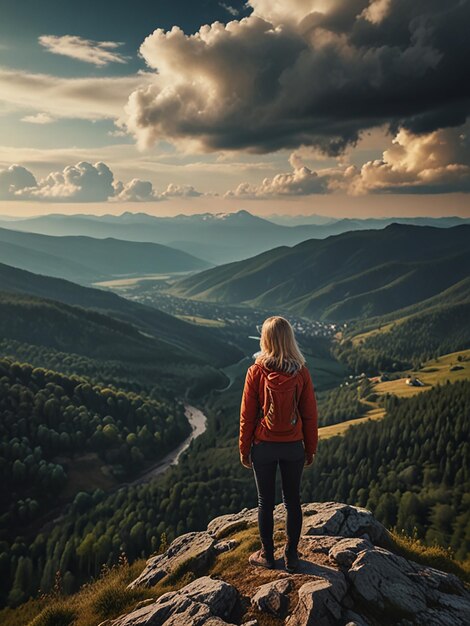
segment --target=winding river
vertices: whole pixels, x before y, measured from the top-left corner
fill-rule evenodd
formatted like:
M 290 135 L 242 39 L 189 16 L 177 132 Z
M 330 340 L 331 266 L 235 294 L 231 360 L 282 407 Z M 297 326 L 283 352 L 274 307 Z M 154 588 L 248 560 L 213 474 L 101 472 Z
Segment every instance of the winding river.
M 185 414 L 193 430 L 184 441 L 177 447 L 170 452 L 158 462 L 155 466 L 148 470 L 138 478 L 128 484 L 135 485 L 145 483 L 151 480 L 168 469 L 172 465 L 176 464 L 180 456 L 188 447 L 193 439 L 204 433 L 207 427 L 207 418 L 201 410 L 189 404 L 185 404 Z

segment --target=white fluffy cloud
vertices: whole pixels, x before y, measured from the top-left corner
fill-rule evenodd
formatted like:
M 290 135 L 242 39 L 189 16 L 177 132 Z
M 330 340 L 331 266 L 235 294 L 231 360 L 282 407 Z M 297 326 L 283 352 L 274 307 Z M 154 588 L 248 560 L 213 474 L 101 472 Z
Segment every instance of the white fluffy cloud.
M 47 176 L 39 181 L 37 185 L 21 189 L 14 195 L 20 198 L 65 202 L 69 201 L 80 202 L 104 201 L 114 194 L 113 181 L 113 173 L 105 163 L 99 162 L 93 165 L 85 161 L 82 161 L 73 166 L 67 166 L 61 171 L 52 172 Z
M 271 178 L 265 178 L 258 186 L 242 182 L 233 190 L 227 192 L 224 197 L 261 198 L 291 195 L 300 196 L 336 192 L 345 192 L 351 195 L 361 195 L 371 193 L 435 193 L 470 192 L 470 123 L 461 127 L 437 130 L 431 133 L 415 134 L 402 128 L 394 138 L 389 148 L 383 152 L 382 158 L 366 162 L 361 166 L 340 162 L 334 167 L 323 167 L 315 171 L 306 166 L 299 151 L 292 153 L 289 160 L 292 167 L 292 172 L 278 174 Z
M 66 167 L 61 171 L 52 172 L 38 181 L 28 169 L 16 164 L 0 171 L 0 199 L 7 200 L 30 200 L 56 202 L 98 202 L 102 201 L 133 202 L 159 201 L 175 197 L 195 197 L 203 195 L 190 185 L 179 185 L 170 183 L 163 191 L 157 193 L 151 182 L 135 178 L 126 183 L 114 180 L 113 171 L 103 162 L 92 163 L 81 161 L 75 165 Z
M 445 7 L 425 0 L 410 2 L 393 2 L 386 0 L 249 0 L 253 12 L 250 16 L 224 24 L 217 22 L 202 26 L 195 34 L 187 35 L 177 25 L 168 31 L 158 28 L 141 44 L 140 53 L 154 73 L 151 84 L 138 88 L 130 95 L 123 120 L 141 146 L 150 146 L 160 140 L 168 140 L 185 149 L 206 151 L 239 150 L 262 153 L 305 145 L 315 146 L 331 155 L 339 155 L 347 145 L 353 145 L 364 130 L 386 124 L 393 128 L 405 127 L 414 132 L 431 132 L 439 128 L 464 123 L 469 111 L 470 94 L 465 59 L 470 57 L 466 34 L 462 25 L 470 16 L 470 3 L 448 0 Z
M 459 128 L 443 129 L 429 133 L 417 135 L 404 129 L 400 130 L 393 141 L 392 146 L 383 153 L 382 159 L 369 161 L 353 172 L 349 170 L 350 179 L 348 183 L 349 192 L 354 194 L 394 192 L 446 193 L 453 191 L 470 191 L 470 124 Z
M 6 169 L 0 170 L 0 199 L 4 200 L 13 198 L 19 193 L 26 188 L 36 187 L 37 183 L 33 174 L 25 168 L 17 164 L 13 164 Z
M 251 185 L 247 183 L 242 183 L 234 190 L 226 193 L 224 197 L 238 197 L 255 199 L 276 196 L 299 196 L 325 193 L 328 189 L 328 175 L 320 175 L 303 164 L 301 157 L 294 152 L 290 158 L 290 163 L 293 169 L 291 173 L 281 173 L 276 175 L 272 178 L 264 178 L 260 185 Z
M 38 38 L 40 44 L 52 53 L 62 55 L 99 66 L 103 66 L 113 62 L 122 63 L 127 63 L 127 57 L 116 51 L 117 48 L 123 45 L 121 42 L 105 41 L 96 41 L 85 39 L 79 36 L 67 35 L 61 36 L 47 35 L 43 35 Z
M 154 200 L 158 200 L 154 192 L 153 186 L 150 181 L 145 181 L 135 178 L 125 184 L 119 181 L 114 185 L 115 189 L 115 193 L 114 200 L 119 201 L 130 201 L 137 202 Z

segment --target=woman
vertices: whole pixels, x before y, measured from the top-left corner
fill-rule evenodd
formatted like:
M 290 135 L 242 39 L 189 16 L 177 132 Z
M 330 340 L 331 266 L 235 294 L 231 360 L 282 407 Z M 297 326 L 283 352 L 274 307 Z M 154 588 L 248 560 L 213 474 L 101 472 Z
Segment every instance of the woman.
M 239 452 L 242 465 L 253 470 L 258 496 L 258 524 L 262 548 L 250 556 L 249 563 L 273 569 L 275 565 L 273 537 L 273 512 L 275 504 L 275 487 L 277 464 L 280 468 L 283 500 L 286 510 L 286 544 L 283 552 L 286 569 L 291 572 L 297 568 L 299 562 L 297 549 L 302 527 L 302 512 L 300 498 L 300 485 L 303 468 L 312 464 L 318 443 L 317 406 L 313 384 L 303 356 L 297 344 L 292 327 L 286 318 L 275 316 L 266 319 L 262 325 L 260 343 L 261 351 L 255 354 L 255 361 L 247 370 L 240 411 Z

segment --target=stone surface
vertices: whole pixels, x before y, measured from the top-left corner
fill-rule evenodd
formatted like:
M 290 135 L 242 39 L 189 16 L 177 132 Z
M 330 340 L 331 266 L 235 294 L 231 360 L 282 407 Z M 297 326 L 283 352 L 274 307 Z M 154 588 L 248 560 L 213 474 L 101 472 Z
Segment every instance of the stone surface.
M 212 613 L 220 617 L 224 617 L 230 614 L 237 599 L 238 593 L 236 588 L 222 580 L 212 578 L 208 576 L 204 576 L 195 580 L 188 584 L 177 593 L 182 593 L 193 600 L 207 604 L 210 608 Z
M 214 550 L 216 553 L 220 553 L 232 550 L 239 545 L 239 541 L 232 539 L 228 539 L 230 540 L 224 540 L 220 541 L 215 544 L 214 545 Z
M 251 509 L 245 508 L 236 513 L 224 515 L 215 518 L 207 525 L 207 532 L 217 538 L 221 538 L 234 531 L 245 528 L 250 525 L 257 525 L 258 508 L 256 507 Z M 281 503 L 274 508 L 274 523 L 284 521 L 285 517 L 285 506 Z
M 328 556 L 342 568 L 349 568 L 356 559 L 360 552 L 373 548 L 373 544 L 366 539 L 352 538 L 336 538 L 336 543 L 332 546 L 328 552 Z
M 251 600 L 252 605 L 256 607 L 258 610 L 270 613 L 274 615 L 281 615 L 287 610 L 288 604 L 288 596 L 286 595 L 290 590 L 292 586 L 292 582 L 291 578 L 285 578 L 267 583 L 259 587 Z
M 342 608 L 341 603 L 347 591 L 347 584 L 343 574 L 337 571 L 334 575 L 329 574 L 328 578 L 317 578 L 311 581 L 304 583 L 300 588 L 298 594 L 298 602 L 291 615 L 286 621 L 286 626 L 335 626 L 341 623 Z
M 208 576 L 204 576 L 193 581 L 179 590 L 165 593 L 150 605 L 137 609 L 110 622 L 110 626 L 182 626 L 224 625 L 228 623 L 222 618 L 231 612 L 238 596 L 236 588 L 225 582 Z
M 155 584 L 166 575 L 183 566 L 184 563 L 190 564 L 191 571 L 196 571 L 201 568 L 209 562 L 214 553 L 213 547 L 215 542 L 214 538 L 205 531 L 187 533 L 175 538 L 166 551 L 162 554 L 153 557 L 148 560 L 145 568 L 138 578 L 137 578 L 128 585 L 129 588 L 134 588 L 140 585 L 149 587 Z
M 385 527 L 376 520 L 370 511 L 364 508 L 333 502 L 325 503 L 308 503 L 303 506 L 303 533 L 307 535 L 324 535 L 348 537 L 367 537 L 373 544 L 385 547 L 391 547 L 392 543 L 390 534 Z

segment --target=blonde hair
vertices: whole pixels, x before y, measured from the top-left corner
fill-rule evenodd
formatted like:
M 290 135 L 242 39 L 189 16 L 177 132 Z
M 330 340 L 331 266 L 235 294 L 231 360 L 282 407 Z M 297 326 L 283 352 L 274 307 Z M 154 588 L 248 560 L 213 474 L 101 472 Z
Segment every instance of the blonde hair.
M 294 335 L 293 329 L 288 320 L 280 316 L 271 316 L 266 319 L 262 326 L 260 343 L 261 351 L 255 355 L 256 357 L 255 362 L 265 366 L 269 369 L 295 373 L 306 363 L 306 361 L 300 350 Z

